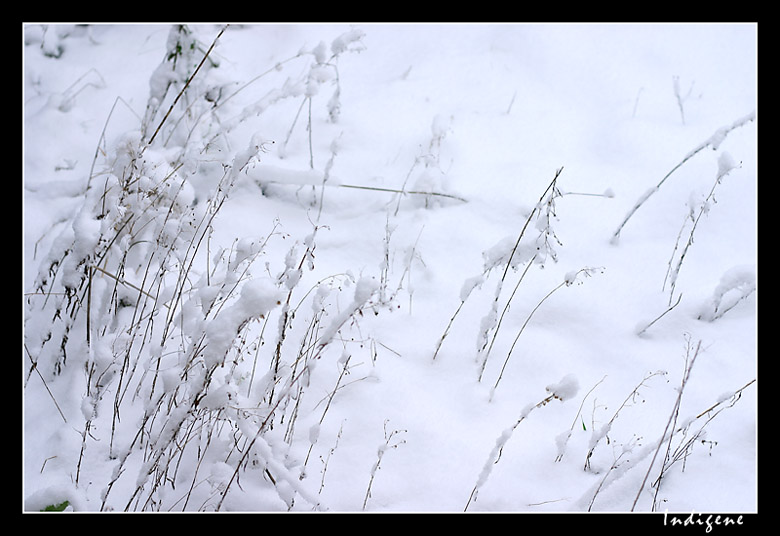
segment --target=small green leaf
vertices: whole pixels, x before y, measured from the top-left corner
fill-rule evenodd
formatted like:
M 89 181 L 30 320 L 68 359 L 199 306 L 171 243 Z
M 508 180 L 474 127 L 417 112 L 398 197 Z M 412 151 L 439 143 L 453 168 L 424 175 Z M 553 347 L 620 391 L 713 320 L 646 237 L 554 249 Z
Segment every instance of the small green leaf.
M 581 419 L 582 425 L 583 430 L 586 431 L 587 431 L 585 424 L 583 419 Z
M 61 503 L 54 505 L 49 505 L 40 511 L 47 512 L 61 512 L 65 510 L 69 505 L 69 501 L 66 500 Z

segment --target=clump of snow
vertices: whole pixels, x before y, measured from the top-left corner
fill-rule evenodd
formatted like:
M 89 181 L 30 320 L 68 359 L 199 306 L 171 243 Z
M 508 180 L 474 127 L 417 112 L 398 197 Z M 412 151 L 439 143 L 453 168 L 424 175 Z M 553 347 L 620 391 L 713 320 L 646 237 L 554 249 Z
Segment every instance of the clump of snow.
M 740 265 L 731 268 L 723 274 L 710 299 L 702 308 L 698 318 L 703 320 L 712 321 L 720 318 L 730 310 L 737 306 L 739 302 L 745 299 L 757 290 L 757 279 L 754 267 L 749 265 Z
M 564 277 L 564 281 L 567 286 L 569 286 L 573 284 L 577 281 L 577 276 L 579 275 L 579 271 L 571 271 L 566 273 Z
M 43 488 L 39 489 L 34 492 L 25 498 L 24 505 L 24 510 L 28 512 L 38 512 L 43 511 L 47 508 L 56 507 L 66 503 L 67 505 L 63 511 L 70 512 L 89 511 L 88 504 L 83 492 L 76 485 L 56 484 Z
M 481 285 L 484 281 L 484 276 L 475 276 L 468 279 L 462 284 L 460 295 L 460 300 L 464 302 L 466 301 L 474 289 Z
M 240 318 L 244 319 L 253 318 L 262 318 L 275 308 L 280 305 L 284 294 L 272 280 L 268 278 L 258 278 L 246 282 L 241 288 L 240 297 L 235 307 L 236 307 Z
M 735 129 L 743 126 L 749 122 L 756 120 L 756 112 L 752 112 L 735 121 L 730 125 L 717 129 L 712 135 L 704 144 L 706 146 L 710 146 L 714 151 L 718 150 L 730 132 Z
M 353 28 L 348 31 L 340 35 L 331 42 L 331 50 L 333 55 L 337 56 L 348 50 L 349 47 L 355 43 L 359 43 L 365 36 L 365 32 L 359 28 Z
M 562 401 L 575 397 L 579 389 L 579 382 L 575 374 L 568 374 L 555 384 L 551 384 L 546 387 L 546 390 L 551 393 L 553 397 Z
M 208 410 L 217 411 L 224 409 L 229 406 L 237 404 L 237 394 L 235 386 L 231 384 L 223 384 L 209 390 L 207 394 L 201 398 L 199 405 Z
M 256 256 L 262 251 L 262 243 L 260 239 L 252 237 L 243 237 L 237 242 L 234 249 L 234 255 L 231 261 L 231 268 L 234 269 L 246 260 Z
M 507 236 L 488 249 L 483 252 L 483 267 L 485 272 L 498 268 L 505 267 L 508 263 L 512 269 L 516 269 L 528 262 L 536 253 L 536 246 L 525 241 L 519 244 L 517 242 L 517 237 Z
M 284 296 L 283 292 L 270 278 L 260 278 L 244 282 L 239 297 L 235 303 L 224 309 L 214 318 L 208 324 L 206 329 L 207 345 L 203 355 L 208 368 L 221 362 L 225 357 L 227 352 L 233 345 L 240 329 L 247 321 L 263 319 L 268 313 L 281 304 Z
M 321 348 L 329 344 L 335 335 L 352 316 L 359 313 L 367 304 L 371 298 L 379 290 L 379 283 L 374 277 L 364 276 L 357 281 L 354 291 L 354 296 L 351 303 L 342 311 L 330 320 L 330 324 L 322 331 L 318 344 Z
M 357 310 L 358 308 L 362 307 L 369 301 L 372 296 L 379 288 L 379 283 L 374 277 L 361 277 L 358 281 L 355 287 L 353 302 L 353 310 Z
M 718 177 L 722 177 L 727 174 L 733 169 L 737 167 L 738 165 L 734 160 L 730 153 L 724 151 L 719 155 L 718 160 Z

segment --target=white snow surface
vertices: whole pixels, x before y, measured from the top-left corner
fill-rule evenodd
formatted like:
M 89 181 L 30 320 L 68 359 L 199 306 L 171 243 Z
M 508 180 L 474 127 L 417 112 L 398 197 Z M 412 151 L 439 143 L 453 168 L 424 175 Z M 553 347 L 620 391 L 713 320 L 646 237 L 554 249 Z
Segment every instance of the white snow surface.
M 137 152 L 161 119 L 182 82 L 224 27 L 218 23 L 189 26 L 195 46 L 174 73 L 165 62 L 171 24 L 25 25 L 23 29 L 23 511 L 66 503 L 70 511 L 500 512 L 757 511 L 757 316 L 757 26 L 746 24 L 240 24 L 228 25 L 145 155 Z M 699 221 L 672 296 L 663 284 L 692 192 L 710 191 L 714 175 L 729 170 L 710 209 Z M 688 159 L 638 208 L 614 242 L 612 235 L 630 208 L 714 132 L 725 133 Z M 691 347 L 702 345 L 678 408 L 674 406 Z M 169 275 L 158 288 L 142 276 L 166 251 L 174 252 L 158 267 Z M 120 169 L 134 171 L 125 197 L 116 189 Z M 131 230 L 120 228 L 137 203 L 147 203 Z M 508 270 L 509 254 L 531 213 L 534 217 Z M 680 425 L 669 441 L 663 430 L 676 408 Z M 682 119 L 673 84 L 688 92 Z M 559 171 L 549 206 L 539 200 Z M 682 457 L 662 468 L 667 453 L 681 447 Z M 197 257 L 187 245 L 202 235 Z M 639 336 L 634 328 L 658 319 Z M 214 214 L 206 233 L 197 226 Z M 218 211 L 208 203 L 225 195 Z M 58 346 L 67 340 L 64 363 Z

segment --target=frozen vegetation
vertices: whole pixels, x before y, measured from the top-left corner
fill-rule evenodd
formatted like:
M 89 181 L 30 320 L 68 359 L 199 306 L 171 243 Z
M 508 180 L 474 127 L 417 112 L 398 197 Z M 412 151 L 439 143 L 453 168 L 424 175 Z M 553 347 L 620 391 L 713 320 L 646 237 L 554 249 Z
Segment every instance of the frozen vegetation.
M 605 25 L 577 24 L 39 25 L 23 26 L 23 510 L 266 512 L 753 512 L 757 510 L 757 27 L 747 24 Z

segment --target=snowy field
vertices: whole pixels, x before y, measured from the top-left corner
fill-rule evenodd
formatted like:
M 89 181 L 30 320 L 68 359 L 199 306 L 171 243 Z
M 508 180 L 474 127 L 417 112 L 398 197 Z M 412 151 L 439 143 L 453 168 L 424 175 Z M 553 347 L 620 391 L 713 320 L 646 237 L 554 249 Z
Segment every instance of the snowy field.
M 757 29 L 755 25 L 485 25 L 149 25 L 31 26 L 23 27 L 23 293 L 23 510 L 54 508 L 79 511 L 465 512 L 756 512 L 757 508 Z

